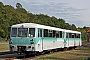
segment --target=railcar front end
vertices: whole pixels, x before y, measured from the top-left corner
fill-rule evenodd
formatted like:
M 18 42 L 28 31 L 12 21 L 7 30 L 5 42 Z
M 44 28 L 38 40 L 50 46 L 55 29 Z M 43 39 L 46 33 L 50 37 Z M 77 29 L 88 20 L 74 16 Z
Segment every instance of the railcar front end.
M 17 52 L 24 52 L 29 51 L 34 52 L 35 50 L 35 45 L 36 41 L 35 34 L 35 28 L 20 28 L 22 27 L 18 28 L 14 27 L 14 29 L 12 26 L 11 31 L 11 35 L 10 39 L 11 39 L 9 43 L 10 47 L 10 51 Z

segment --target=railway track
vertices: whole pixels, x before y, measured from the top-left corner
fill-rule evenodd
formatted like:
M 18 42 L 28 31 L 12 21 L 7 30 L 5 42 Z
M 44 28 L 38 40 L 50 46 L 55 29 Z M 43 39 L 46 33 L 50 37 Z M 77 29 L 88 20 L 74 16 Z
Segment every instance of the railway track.
M 38 58 L 40 56 L 44 56 L 49 54 L 53 54 L 52 53 L 46 52 L 47 53 L 36 55 L 38 54 L 16 54 L 18 53 L 14 54 L 12 53 L 8 51 L 9 52 L 0 52 L 0 58 L 3 58 L 7 60 L 8 60 L 21 59 L 27 60 L 34 59 L 34 60 Z
M 32 60 L 30 59 L 36 60 L 38 57 L 43 56 L 49 55 L 57 52 L 62 52 L 62 50 L 58 51 L 50 52 L 45 52 L 47 53 L 36 55 L 38 54 L 27 54 L 29 55 L 25 54 L 15 54 L 7 52 L 3 52 L 3 54 L 0 54 L 0 58 L 6 58 L 4 59 L 8 60 L 21 59 L 28 60 Z M 6 53 L 6 54 L 5 55 L 5 53 Z M 9 53 L 9 54 L 8 55 L 8 53 Z
M 51 54 L 54 54 L 50 52 L 48 52 L 44 54 L 38 54 L 40 55 L 32 54 L 27 54 L 29 55 L 25 54 L 16 54 L 18 53 L 14 54 L 9 51 L 6 52 L 0 52 L 0 58 L 6 58 L 4 59 L 9 60 L 20 59 L 29 60 L 34 59 L 34 60 L 38 58 L 39 56 L 43 56 Z M 81 49 L 90 48 L 90 43 L 86 44 L 85 44 L 81 46 L 76 48 L 77 49 Z M 62 52 L 64 50 L 59 50 L 61 51 L 55 51 L 58 52 Z M 55 52 L 54 51 L 54 53 L 55 53 Z
M 25 54 L 21 55 L 16 53 L 14 55 L 12 52 L 8 51 L 4 52 L 0 52 L 0 58 L 14 58 L 21 57 L 25 56 Z
M 10 51 L 2 51 L 4 52 L 0 52 L 0 55 L 8 54 L 12 54 L 11 53 Z

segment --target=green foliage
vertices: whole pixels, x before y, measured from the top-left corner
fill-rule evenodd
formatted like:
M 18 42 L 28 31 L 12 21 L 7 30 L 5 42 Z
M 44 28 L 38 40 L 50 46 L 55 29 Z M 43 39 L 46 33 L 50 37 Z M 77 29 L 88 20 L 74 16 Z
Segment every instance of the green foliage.
M 82 40 L 87 40 L 87 33 L 86 32 L 82 32 Z
M 78 28 L 76 29 L 82 33 L 82 40 L 87 40 L 87 32 L 88 28 L 79 28 L 81 27 Z
M 17 3 L 16 6 L 18 8 L 22 8 L 22 5 L 19 3 Z
M 15 24 L 22 23 L 31 23 L 29 22 L 41 24 L 54 27 L 66 29 L 73 30 L 77 30 L 76 26 L 74 24 L 70 25 L 70 24 L 65 22 L 65 20 L 59 18 L 58 20 L 57 18 L 53 16 L 51 17 L 47 15 L 41 14 L 33 14 L 29 12 L 27 12 L 23 7 L 22 9 L 22 5 L 20 3 L 16 3 L 16 7 L 18 8 L 15 8 L 10 5 L 4 5 L 1 1 L 0 4 L 0 36 L 1 38 L 5 38 L 9 37 L 10 33 L 10 26 Z

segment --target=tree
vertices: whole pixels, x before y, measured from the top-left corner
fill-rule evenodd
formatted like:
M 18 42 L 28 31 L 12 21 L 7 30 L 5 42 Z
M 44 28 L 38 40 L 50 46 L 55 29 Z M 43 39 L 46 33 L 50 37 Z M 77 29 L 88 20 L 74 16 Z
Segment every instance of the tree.
M 71 25 L 69 23 L 65 23 L 65 29 L 71 30 Z
M 76 31 L 77 30 L 75 25 L 73 23 L 71 26 L 73 31 L 74 29 Z
M 59 18 L 57 22 L 59 22 L 59 27 L 65 29 L 65 21 L 64 20 Z
M 18 8 L 22 8 L 22 5 L 19 3 L 17 3 L 16 6 Z

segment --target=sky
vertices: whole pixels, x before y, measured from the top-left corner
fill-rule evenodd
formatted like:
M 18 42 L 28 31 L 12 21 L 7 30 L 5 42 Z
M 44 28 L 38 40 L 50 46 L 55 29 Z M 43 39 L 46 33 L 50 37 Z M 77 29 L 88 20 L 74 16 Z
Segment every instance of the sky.
M 10 5 L 16 8 L 16 3 L 20 3 L 22 6 L 24 8 L 31 13 L 36 14 L 44 14 L 50 16 L 55 16 L 56 18 L 60 18 L 64 19 L 66 23 L 73 24 L 77 27 L 84 27 L 85 26 L 90 27 L 90 0 L 0 0 L 0 2 L 3 2 L 3 4 L 8 5 Z

